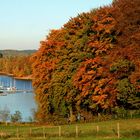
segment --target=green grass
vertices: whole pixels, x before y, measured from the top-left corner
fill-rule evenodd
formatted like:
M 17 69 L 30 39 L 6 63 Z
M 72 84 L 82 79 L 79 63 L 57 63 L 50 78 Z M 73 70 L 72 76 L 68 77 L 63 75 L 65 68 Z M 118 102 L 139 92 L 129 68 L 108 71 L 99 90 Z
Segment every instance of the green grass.
M 100 122 L 88 123 L 82 123 L 67 125 L 61 125 L 60 127 L 56 126 L 46 126 L 26 125 L 15 125 L 9 124 L 8 126 L 4 125 L 0 125 L 0 140 L 6 140 L 4 139 L 11 140 L 21 140 L 19 139 L 26 140 L 116 140 L 118 139 L 117 130 L 117 125 L 119 122 L 120 132 L 120 139 L 118 140 L 140 140 L 140 119 L 127 119 L 125 120 L 116 120 Z M 60 129 L 58 128 L 61 128 L 61 135 L 60 133 Z M 97 129 L 98 127 L 98 131 L 97 133 Z M 76 133 L 77 130 L 77 135 Z

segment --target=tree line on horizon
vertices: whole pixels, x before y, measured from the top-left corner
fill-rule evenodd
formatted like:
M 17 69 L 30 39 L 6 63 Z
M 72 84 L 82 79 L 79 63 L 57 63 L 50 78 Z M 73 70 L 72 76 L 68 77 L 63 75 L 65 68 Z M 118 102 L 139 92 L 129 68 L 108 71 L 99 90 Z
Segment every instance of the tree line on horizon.
M 106 113 L 111 114 L 116 113 L 118 109 L 134 110 L 140 109 L 140 8 L 140 0 L 115 0 L 112 4 L 98 9 L 94 9 L 89 12 L 80 14 L 76 17 L 72 18 L 58 30 L 51 30 L 45 41 L 41 41 L 39 50 L 32 56 L 33 80 L 33 84 L 38 105 L 38 111 L 36 115 L 38 121 L 45 122 L 52 122 L 61 118 L 69 118 L 71 122 L 75 121 L 77 114 L 80 114 L 89 120 L 94 116 L 95 116 L 99 113 Z
M 0 50 L 0 72 L 3 73 L 8 74 L 12 74 L 17 77 L 31 77 L 32 74 L 31 63 L 30 59 L 32 54 L 36 52 L 36 50 L 20 50 L 22 51 L 14 50 Z

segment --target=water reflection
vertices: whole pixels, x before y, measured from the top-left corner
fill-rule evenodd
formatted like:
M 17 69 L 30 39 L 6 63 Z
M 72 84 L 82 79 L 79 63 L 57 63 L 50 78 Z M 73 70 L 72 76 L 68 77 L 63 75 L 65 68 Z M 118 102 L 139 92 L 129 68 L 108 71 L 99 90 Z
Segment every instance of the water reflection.
M 16 79 L 11 76 L 0 75 L 0 86 L 3 86 L 5 88 L 11 87 L 15 87 L 19 90 L 24 90 L 22 89 L 28 90 L 32 90 L 33 86 L 32 88 L 32 84 L 31 80 L 26 80 Z
M 0 109 L 4 109 L 5 107 L 9 109 L 10 110 L 10 114 L 14 114 L 16 110 L 17 111 L 20 111 L 22 114 L 23 121 L 29 121 L 29 117 L 32 117 L 32 113 L 31 111 L 32 109 L 36 109 L 36 104 L 34 98 L 34 94 L 31 92 L 25 93 L 27 92 L 17 92 L 13 94 L 6 94 L 6 96 L 0 96 Z M 11 86 L 15 86 L 17 88 L 15 89 L 24 90 L 32 90 L 32 82 L 29 80 L 20 80 L 14 79 L 14 78 L 9 76 L 1 75 L 0 78 L 0 84 L 4 87 L 6 88 Z

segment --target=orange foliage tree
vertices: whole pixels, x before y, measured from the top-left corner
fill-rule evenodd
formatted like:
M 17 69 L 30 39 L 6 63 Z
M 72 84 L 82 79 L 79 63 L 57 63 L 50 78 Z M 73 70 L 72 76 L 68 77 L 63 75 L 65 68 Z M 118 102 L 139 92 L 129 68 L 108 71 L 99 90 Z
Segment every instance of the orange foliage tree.
M 67 118 L 71 121 L 75 121 L 77 116 L 79 113 L 85 116 L 85 118 L 89 119 L 89 117 L 102 112 L 112 112 L 116 106 L 125 108 L 136 109 L 140 109 L 140 99 L 139 95 L 140 91 L 140 80 L 139 76 L 140 70 L 140 56 L 139 58 L 140 51 L 139 44 L 140 46 L 139 21 L 140 17 L 139 10 L 139 0 L 115 0 L 111 6 L 105 7 L 91 11 L 87 13 L 83 13 L 74 18 L 71 18 L 69 22 L 64 25 L 60 30 L 52 30 L 46 39 L 47 40 L 42 41 L 40 48 L 36 54 L 32 56 L 33 68 L 33 83 L 38 104 L 37 120 L 42 121 L 61 121 L 61 119 Z M 134 17 L 128 16 L 131 11 Z M 124 11 L 124 6 L 129 9 Z

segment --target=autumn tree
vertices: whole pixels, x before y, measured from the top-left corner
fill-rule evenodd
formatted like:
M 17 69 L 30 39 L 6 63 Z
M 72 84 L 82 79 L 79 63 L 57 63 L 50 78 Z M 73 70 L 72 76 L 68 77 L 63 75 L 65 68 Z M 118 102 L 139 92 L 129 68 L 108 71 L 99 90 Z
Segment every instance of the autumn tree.
M 38 110 L 36 116 L 39 121 L 46 122 L 46 121 L 55 122 L 63 118 L 63 122 L 67 117 L 71 121 L 76 121 L 77 116 L 79 113 L 83 115 L 88 119 L 90 114 L 92 116 L 104 112 L 112 113 L 112 109 L 116 106 L 126 108 L 130 105 L 130 109 L 138 109 L 139 105 L 140 81 L 139 77 L 140 69 L 140 59 L 139 54 L 140 50 L 139 45 L 139 18 L 139 0 L 115 0 L 112 5 L 97 9 L 92 10 L 89 12 L 80 14 L 76 17 L 72 18 L 59 30 L 52 30 L 44 41 L 41 41 L 40 49 L 32 57 L 33 79 L 33 83 L 35 90 L 36 99 L 38 103 Z M 133 105 L 132 98 L 135 98 L 135 108 Z M 128 9 L 123 13 L 124 7 Z M 133 16 L 128 16 L 131 12 Z

